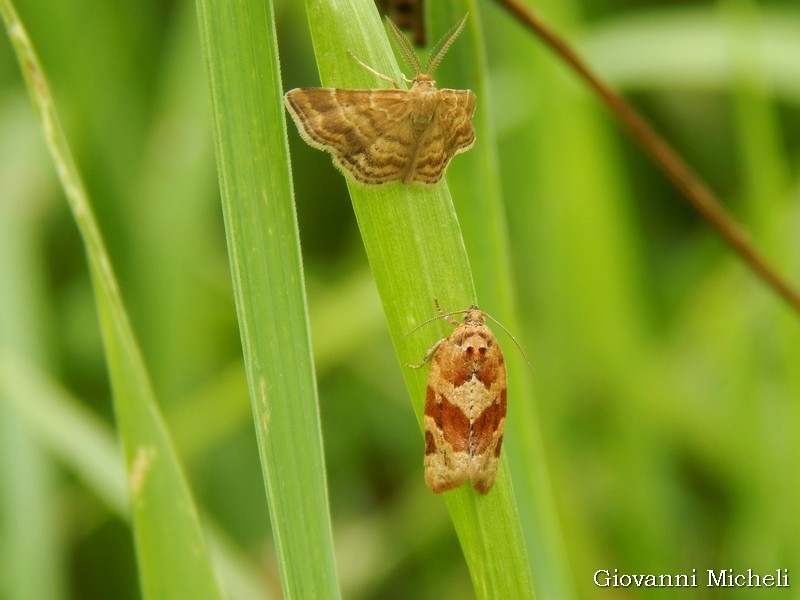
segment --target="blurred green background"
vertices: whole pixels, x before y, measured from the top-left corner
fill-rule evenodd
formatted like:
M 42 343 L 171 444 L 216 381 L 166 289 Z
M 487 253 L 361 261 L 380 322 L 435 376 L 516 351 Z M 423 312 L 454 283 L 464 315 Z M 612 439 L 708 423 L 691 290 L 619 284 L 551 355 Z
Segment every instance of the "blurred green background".
M 682 598 L 796 597 L 800 565 L 800 317 L 761 284 L 708 229 L 573 76 L 496 5 L 483 2 L 478 13 L 486 39 L 492 97 L 488 99 L 495 120 L 521 321 L 518 337 L 534 367 L 534 396 L 508 401 L 534 405 L 559 522 L 551 523 L 576 598 L 672 597 L 670 591 L 595 587 L 591 577 L 599 568 L 626 573 L 697 573 L 701 588 L 681 591 Z M 94 204 L 154 385 L 198 502 L 232 542 L 259 595 L 281 597 L 242 363 L 218 195 L 207 90 L 193 1 L 75 2 L 28 0 L 18 6 L 49 78 L 65 128 Z M 320 397 L 334 536 L 344 598 L 467 598 L 474 593 L 444 506 L 422 483 L 422 442 L 385 326 L 342 177 L 324 154 L 307 147 L 288 125 Z M 545 1 L 535 5 L 581 48 L 589 62 L 632 100 L 708 182 L 781 272 L 800 285 L 800 8 L 796 1 Z M 114 415 L 84 251 L 47 153 L 6 36 L 0 46 L 0 335 L 4 353 L 23 357 L 49 374 L 67 410 L 79 411 L 97 435 L 111 436 Z M 138 598 L 139 593 L 132 539 L 118 498 L 89 475 L 115 456 L 89 444 L 79 427 L 44 408 L 32 415 L 5 401 L 0 404 L 0 598 L 12 597 L 19 577 L 35 577 L 36 598 Z M 275 4 L 285 89 L 318 84 L 302 3 L 284 0 Z M 795 589 L 705 589 L 706 568 L 768 572 L 787 568 Z M 20 564 L 20 541 L 39 546 L 37 564 Z M 37 538 L 14 535 L 27 521 L 41 530 Z M 74 458 L 84 448 L 87 464 Z

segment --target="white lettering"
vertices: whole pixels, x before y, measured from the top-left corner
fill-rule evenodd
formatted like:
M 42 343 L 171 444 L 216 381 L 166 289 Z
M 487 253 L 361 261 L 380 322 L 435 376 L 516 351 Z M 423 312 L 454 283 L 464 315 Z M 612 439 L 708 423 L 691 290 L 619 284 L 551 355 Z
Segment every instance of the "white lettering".
M 594 573 L 594 577 L 593 579 L 596 586 L 601 587 L 607 587 L 610 585 L 609 580 L 610 575 L 608 570 L 599 570 Z M 604 577 L 598 582 L 598 576 L 602 576 L 600 575 L 604 573 Z
M 619 573 L 619 569 L 599 569 L 593 573 L 593 582 L 598 587 L 698 587 L 696 569 L 692 569 L 692 574 L 637 574 Z M 709 575 L 709 586 L 715 584 L 721 586 L 732 585 L 724 580 L 731 577 L 732 570 L 722 570 L 718 575 L 712 571 L 708 571 Z
M 691 574 L 686 573 L 676 574 L 620 573 L 618 569 L 600 569 L 595 572 L 593 578 L 594 584 L 599 587 L 698 587 L 697 576 L 697 569 L 692 569 Z M 750 568 L 745 571 L 737 572 L 733 569 L 707 570 L 707 587 L 790 587 L 788 569 L 776 569 L 773 573 L 763 574 L 757 573 Z
M 717 577 L 713 570 L 708 570 L 708 582 L 707 587 L 714 587 L 718 586 L 723 587 L 726 585 L 725 580 L 726 570 L 720 570 Z
M 697 587 L 696 576 L 696 569 L 693 569 L 691 575 L 685 574 L 678 574 L 674 575 L 674 584 L 672 580 L 673 575 L 661 575 L 661 587 Z M 664 578 L 668 578 L 668 583 L 664 584 Z

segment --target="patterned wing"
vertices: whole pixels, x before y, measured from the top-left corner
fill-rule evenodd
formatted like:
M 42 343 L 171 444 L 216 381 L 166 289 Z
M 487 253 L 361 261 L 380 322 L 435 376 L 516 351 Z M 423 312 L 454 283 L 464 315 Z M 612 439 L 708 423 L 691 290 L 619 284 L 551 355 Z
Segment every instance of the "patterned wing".
M 439 119 L 450 124 L 444 129 L 445 147 L 449 160 L 453 155 L 465 152 L 473 146 L 475 138 L 475 134 L 472 121 L 476 105 L 476 95 L 470 90 L 456 90 L 444 89 L 439 91 L 441 98 L 439 112 Z
M 503 376 L 503 382 L 496 382 L 491 391 L 494 402 L 475 418 L 471 425 L 471 437 L 474 441 L 474 446 L 470 460 L 469 472 L 472 486 L 478 493 L 486 494 L 493 485 L 499 464 L 504 433 L 506 413 L 506 399 L 505 376 Z
M 424 470 L 426 483 L 433 492 L 439 493 L 460 487 L 469 476 L 470 463 L 469 444 L 469 420 L 460 408 L 449 400 L 443 390 L 434 390 L 429 383 L 427 390 L 424 421 L 425 433 L 425 445 Z M 438 372 L 438 367 L 434 361 L 430 370 Z
M 414 181 L 429 184 L 435 184 L 442 178 L 452 157 L 456 154 L 467 151 L 474 143 L 475 136 L 472 120 L 476 102 L 476 96 L 472 91 L 443 89 L 437 91 L 438 103 L 435 115 L 424 136 L 419 143 L 414 166 L 407 176 L 407 182 Z
M 507 408 L 507 374 L 502 352 L 493 335 L 485 326 L 477 331 L 477 336 L 486 335 L 486 351 L 480 363 L 480 371 L 473 376 L 482 387 L 481 392 L 473 394 L 474 400 L 470 403 L 471 411 L 470 437 L 471 441 L 469 473 L 473 489 L 485 495 L 493 485 L 499 464 L 504 433 Z
M 347 90 L 328 88 L 298 88 L 288 92 L 285 97 L 285 103 L 305 141 L 315 148 L 331 152 L 336 166 L 343 172 L 366 184 L 381 184 L 402 178 L 410 159 L 412 142 L 409 116 L 411 108 L 408 92 L 401 90 Z

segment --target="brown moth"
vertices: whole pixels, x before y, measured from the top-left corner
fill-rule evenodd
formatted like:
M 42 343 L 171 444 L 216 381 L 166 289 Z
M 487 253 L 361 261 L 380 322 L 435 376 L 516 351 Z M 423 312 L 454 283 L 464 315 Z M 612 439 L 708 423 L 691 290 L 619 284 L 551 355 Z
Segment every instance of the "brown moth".
M 424 414 L 425 450 L 424 465 L 426 483 L 433 492 L 438 493 L 459 487 L 468 479 L 477 493 L 486 494 L 493 485 L 498 467 L 505 426 L 507 385 L 505 363 L 501 349 L 494 335 L 483 319 L 488 316 L 475 305 L 466 310 L 444 313 L 436 302 L 441 318 L 445 318 L 456 327 L 449 336 L 436 342 L 427 353 L 422 363 L 408 367 L 419 368 L 430 361 Z M 458 323 L 451 315 L 465 312 L 463 323 Z
M 469 90 L 437 89 L 431 75 L 466 24 L 466 15 L 432 50 L 423 74 L 410 42 L 391 20 L 386 20 L 407 63 L 416 72 L 410 90 L 401 89 L 397 82 L 371 68 L 351 54 L 356 61 L 378 77 L 391 82 L 395 89 L 350 90 L 331 88 L 297 88 L 285 93 L 285 104 L 304 140 L 311 146 L 331 153 L 334 164 L 343 174 L 352 176 L 358 182 L 369 185 L 400 181 L 407 185 L 414 183 L 435 184 L 441 179 L 452 157 L 471 148 L 475 137 L 472 120 L 476 102 L 475 94 Z

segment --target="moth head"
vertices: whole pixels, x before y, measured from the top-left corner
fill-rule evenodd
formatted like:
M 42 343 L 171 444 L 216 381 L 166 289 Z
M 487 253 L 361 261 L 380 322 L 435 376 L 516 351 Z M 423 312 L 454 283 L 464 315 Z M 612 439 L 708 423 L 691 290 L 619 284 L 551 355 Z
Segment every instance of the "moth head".
M 413 85 L 423 87 L 431 88 L 435 88 L 436 82 L 432 78 L 430 74 L 418 74 L 412 81 Z
M 484 318 L 485 314 L 483 311 L 479 310 L 477 306 L 474 305 L 464 311 L 459 311 L 464 313 L 464 324 L 474 324 L 476 325 L 484 323 Z
M 447 312 L 442 310 L 437 299 L 434 300 L 435 305 L 440 314 L 419 324 L 406 334 L 403 338 L 407 337 L 422 327 L 434 321 L 444 318 L 450 320 L 454 325 L 458 325 L 452 318 L 453 315 L 460 314 L 464 314 L 464 323 L 471 325 L 485 325 L 484 318 L 488 318 L 502 329 L 514 343 L 520 351 L 531 372 L 533 368 L 522 347 L 517 340 L 503 324 L 489 314 L 479 309 L 477 305 L 473 305 L 466 309 Z

